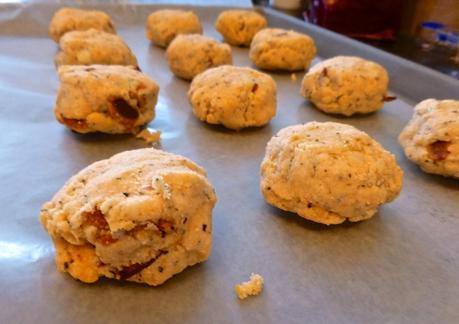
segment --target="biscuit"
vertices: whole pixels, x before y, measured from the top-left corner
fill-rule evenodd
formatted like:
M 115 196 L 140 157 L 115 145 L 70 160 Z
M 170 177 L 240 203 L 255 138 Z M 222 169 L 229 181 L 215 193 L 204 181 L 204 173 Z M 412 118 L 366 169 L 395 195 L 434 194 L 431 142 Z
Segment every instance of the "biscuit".
M 267 26 L 267 21 L 262 15 L 256 12 L 248 10 L 226 10 L 219 15 L 215 23 L 215 28 L 223 37 L 225 42 L 235 46 L 249 46 L 255 34 L 259 31 Z
M 327 113 L 338 114 L 350 116 L 356 113 L 370 113 L 379 110 L 388 99 L 387 95 L 389 79 L 387 72 L 380 64 L 357 57 L 339 56 L 321 62 L 312 67 L 304 77 L 301 86 L 301 95 L 312 102 L 317 108 Z
M 232 64 L 232 55 L 231 48 L 229 45 L 221 43 L 212 38 L 196 34 L 188 34 L 186 35 L 178 35 L 171 43 L 167 49 L 166 54 L 169 67 L 176 76 L 186 80 L 191 80 L 198 74 L 209 68 L 227 64 Z
M 442 100 L 428 99 L 421 102 L 415 107 L 413 117 L 405 127 L 399 137 L 399 141 L 403 148 L 406 156 L 412 161 L 420 166 L 422 170 L 428 173 L 436 174 L 459 179 L 459 100 Z
M 194 78 L 188 92 L 188 97 L 193 109 L 193 114 L 202 121 L 212 124 L 221 124 L 228 128 L 238 130 L 245 127 L 262 126 L 269 122 L 276 112 L 276 84 L 272 77 L 268 75 L 246 67 L 238 67 L 226 65 L 207 70 Z
M 281 70 L 290 71 L 303 70 L 308 68 L 312 60 L 316 54 L 316 48 L 313 39 L 307 35 L 290 30 L 286 30 L 277 28 L 265 28 L 258 32 L 254 37 L 251 43 L 249 55 L 253 63 L 259 68 L 267 70 Z
M 58 93 L 55 108 L 55 115 L 58 121 L 73 130 L 80 133 L 98 132 L 111 133 L 128 133 L 135 132 L 154 118 L 154 108 L 156 104 L 159 90 L 158 85 L 144 74 L 131 67 L 111 65 L 102 65 L 80 66 L 61 66 L 58 71 L 61 84 Z
M 95 282 L 101 277 L 145 283 L 153 286 L 161 284 L 187 267 L 206 260 L 210 256 L 212 240 L 212 210 L 216 201 L 215 191 L 208 181 L 204 169 L 184 157 L 149 148 L 123 152 L 105 160 L 99 161 L 87 167 L 71 178 L 55 195 L 51 200 L 43 205 L 40 215 L 40 221 L 53 240 L 56 251 L 56 264 L 59 271 L 67 272 L 74 278 L 88 283 Z
M 125 42 L 119 36 L 93 29 L 83 31 L 71 31 L 62 36 L 59 42 L 60 50 L 56 56 L 55 61 L 56 66 L 65 65 L 88 65 L 92 64 L 121 65 L 131 65 L 137 67 L 137 59 Z
M 202 34 L 202 26 L 198 16 L 191 11 L 164 9 L 166 10 L 159 10 L 152 13 L 148 16 L 146 26 L 146 35 L 148 39 L 150 39 L 152 43 L 160 47 L 166 48 L 177 35 L 182 34 Z
M 80 10 L 82 9 L 64 7 L 58 10 L 54 15 L 49 26 L 49 33 L 54 41 L 58 42 L 62 35 L 70 31 L 78 30 L 82 31 L 90 29 L 94 29 L 114 34 L 116 33 L 114 25 L 110 17 L 105 12 L 94 10 Z
M 377 211 L 379 206 L 395 199 L 401 190 L 403 173 L 392 154 L 365 133 L 349 125 L 330 122 L 311 122 L 306 124 L 292 126 L 282 129 L 267 143 L 266 154 L 261 165 L 261 189 L 265 199 L 270 204 L 281 209 L 292 212 L 312 221 L 328 225 L 341 223 L 347 220 L 354 222 L 371 218 Z

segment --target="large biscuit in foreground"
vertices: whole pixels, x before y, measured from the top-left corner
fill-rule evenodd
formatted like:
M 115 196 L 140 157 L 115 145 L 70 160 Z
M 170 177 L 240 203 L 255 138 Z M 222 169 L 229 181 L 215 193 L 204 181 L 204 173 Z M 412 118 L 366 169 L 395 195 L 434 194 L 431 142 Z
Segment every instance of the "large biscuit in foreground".
M 198 16 L 194 12 L 181 10 L 163 9 L 165 10 L 159 10 L 152 13 L 148 16 L 146 26 L 146 32 L 147 38 L 151 40 L 153 44 L 165 48 L 169 45 L 176 36 L 180 34 L 202 34 L 202 26 Z
M 50 202 L 45 203 L 41 209 L 40 220 L 55 243 L 57 268 L 84 282 L 95 282 L 101 277 L 158 285 L 190 266 L 205 260 L 210 256 L 212 240 L 212 210 L 216 201 L 215 193 L 203 169 L 184 157 L 149 148 L 124 152 L 107 159 L 92 164 L 71 178 Z
M 339 224 L 347 220 L 354 222 L 371 218 L 377 211 L 379 206 L 395 199 L 401 190 L 403 174 L 393 155 L 365 133 L 349 125 L 330 122 L 321 123 L 311 122 L 306 124 L 292 126 L 282 129 L 268 143 L 265 156 L 261 166 L 261 190 L 267 202 L 272 205 L 284 210 L 294 212 L 307 219 L 324 224 Z
M 226 10 L 220 13 L 215 23 L 215 28 L 223 37 L 226 43 L 236 46 L 249 46 L 255 34 L 259 31 L 267 26 L 267 20 L 260 14 L 254 11 L 246 10 Z
M 155 114 L 154 109 L 158 98 L 159 86 L 147 76 L 132 67 L 112 65 L 99 65 L 81 66 L 75 65 L 73 66 L 61 66 L 58 71 L 61 83 L 58 93 L 55 108 L 55 115 L 58 121 L 73 130 L 80 133 L 98 132 L 111 133 L 134 133 L 153 119 Z
M 290 30 L 286 30 L 278 28 L 265 28 L 258 32 L 254 37 L 250 45 L 250 50 L 249 55 L 251 60 L 258 68 L 268 70 L 277 70 L 294 71 L 307 69 L 316 54 L 316 48 L 313 39 L 307 35 Z
M 265 73 L 259 72 L 250 68 L 226 65 L 207 70 L 195 77 L 192 82 L 188 93 L 188 97 L 193 109 L 193 114 L 202 121 L 212 124 L 221 124 L 228 128 L 237 130 L 248 127 L 261 126 L 269 122 L 276 112 L 276 84 L 273 78 Z
M 64 7 L 58 10 L 54 15 L 49 26 L 49 32 L 52 38 L 58 43 L 62 35 L 70 31 L 78 30 L 82 31 L 90 29 L 94 29 L 110 33 L 116 33 L 114 25 L 110 17 L 104 12 L 96 10 L 83 10 L 81 9 Z
M 176 76 L 186 80 L 191 80 L 198 74 L 209 68 L 228 64 L 232 64 L 232 51 L 229 45 L 221 43 L 210 37 L 204 36 L 197 34 L 187 34 L 185 35 L 178 35 L 171 43 L 166 52 L 167 61 L 170 69 Z
M 421 102 L 415 107 L 413 117 L 405 127 L 399 137 L 399 141 L 402 146 L 407 157 L 418 165 L 427 173 L 437 174 L 449 177 L 459 178 L 459 100 L 442 100 L 428 99 Z
M 93 29 L 83 31 L 71 31 L 62 36 L 59 42 L 60 51 L 56 54 L 55 61 L 55 66 L 66 65 L 89 65 L 94 64 L 117 65 L 129 65 L 137 67 L 138 65 L 136 57 L 122 38 L 116 35 Z
M 311 68 L 306 74 L 303 79 L 301 87 L 301 93 L 305 98 L 309 100 L 319 109 L 327 113 L 338 114 L 349 116 L 358 113 L 370 113 L 378 110 L 383 107 L 384 102 L 388 100 L 387 94 L 388 90 L 389 77 L 384 67 L 374 62 L 357 57 L 345 56 L 339 56 L 322 61 Z

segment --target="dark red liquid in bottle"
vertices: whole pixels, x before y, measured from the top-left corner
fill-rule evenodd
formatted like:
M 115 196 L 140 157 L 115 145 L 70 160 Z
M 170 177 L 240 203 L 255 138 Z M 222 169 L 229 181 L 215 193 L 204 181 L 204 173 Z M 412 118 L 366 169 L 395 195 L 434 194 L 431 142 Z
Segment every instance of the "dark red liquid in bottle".
M 312 0 L 308 14 L 309 21 L 313 23 L 326 28 L 352 37 L 368 39 L 388 40 L 395 39 L 397 29 L 398 29 L 403 7 L 403 1 L 397 0 Z

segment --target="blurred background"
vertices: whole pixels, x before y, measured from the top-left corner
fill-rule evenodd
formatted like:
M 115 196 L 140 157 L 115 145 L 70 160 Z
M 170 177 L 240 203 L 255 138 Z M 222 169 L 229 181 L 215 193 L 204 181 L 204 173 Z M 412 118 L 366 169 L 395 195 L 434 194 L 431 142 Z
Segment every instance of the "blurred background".
M 362 41 L 379 48 L 437 70 L 459 80 L 459 0 L 298 0 L 252 0 L 253 4 L 267 6 L 328 29 Z

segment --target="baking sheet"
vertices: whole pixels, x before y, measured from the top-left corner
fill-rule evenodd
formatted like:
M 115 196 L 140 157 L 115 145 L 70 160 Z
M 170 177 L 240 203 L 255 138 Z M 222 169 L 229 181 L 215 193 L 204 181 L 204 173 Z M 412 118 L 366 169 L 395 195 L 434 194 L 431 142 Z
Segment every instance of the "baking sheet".
M 271 26 L 290 28 L 308 33 L 315 38 L 321 58 L 342 54 L 355 54 L 383 63 L 391 74 L 391 90 L 398 98 L 376 114 L 347 118 L 333 117 L 317 111 L 298 94 L 302 75 L 297 73 L 298 80 L 292 81 L 289 74 L 273 74 L 278 86 L 278 114 L 266 127 L 235 132 L 203 124 L 193 117 L 186 96 L 189 83 L 174 77 L 168 70 L 163 50 L 150 45 L 144 35 L 143 25 L 148 14 L 159 7 L 146 4 L 98 5 L 114 18 L 119 32 L 136 54 L 143 71 L 161 86 L 156 119 L 149 125 L 162 131 L 161 148 L 187 156 L 206 168 L 219 198 L 214 214 L 212 255 L 207 262 L 190 268 L 158 287 L 104 280 L 92 285 L 81 283 L 55 270 L 51 241 L 38 222 L 39 209 L 73 174 L 93 162 L 126 150 L 146 147 L 146 143 L 128 136 L 76 135 L 54 121 L 53 107 L 58 84 L 53 62 L 57 47 L 47 35 L 47 25 L 57 5 L 44 4 L 0 5 L 0 177 L 1 181 L 0 260 L 0 323 L 178 323 L 182 322 L 203 323 L 459 323 L 459 181 L 424 174 L 404 157 L 396 138 L 411 115 L 413 104 L 427 97 L 459 99 L 459 82 L 428 69 L 272 11 L 265 11 Z M 313 223 L 269 206 L 263 201 L 259 188 L 259 167 L 267 142 L 280 128 L 313 120 L 349 123 L 367 132 L 395 154 L 405 173 L 403 191 L 397 200 L 382 207 L 377 215 L 369 221 L 328 227 Z M 264 275 L 266 286 L 260 296 L 240 301 L 233 294 L 233 284 L 247 279 L 251 271 Z M 220 38 L 211 25 L 223 7 L 195 7 L 204 24 L 205 34 Z M 250 65 L 248 50 L 233 47 L 234 65 Z

